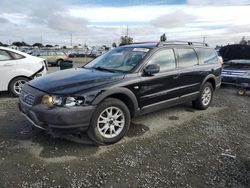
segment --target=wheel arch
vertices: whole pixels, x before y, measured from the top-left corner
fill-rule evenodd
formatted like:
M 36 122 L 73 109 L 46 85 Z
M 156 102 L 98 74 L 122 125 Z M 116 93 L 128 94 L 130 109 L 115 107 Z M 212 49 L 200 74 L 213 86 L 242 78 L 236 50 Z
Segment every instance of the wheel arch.
M 20 76 L 17 76 L 11 79 L 8 84 L 8 91 L 10 89 L 10 85 L 13 80 L 17 78 L 26 78 L 30 80 L 28 81 L 32 80 L 30 77 L 22 75 L 18 75 Z
M 203 81 L 201 85 L 201 89 L 203 85 L 207 82 L 211 83 L 214 91 L 216 88 L 216 77 L 213 75 L 208 75 Z
M 133 117 L 134 117 L 138 108 L 138 102 L 136 97 L 132 91 L 126 88 L 119 87 L 121 88 L 110 89 L 112 90 L 107 90 L 103 92 L 98 96 L 96 98 L 92 103 L 93 105 L 97 105 L 105 99 L 110 98 L 115 98 L 122 101 L 128 108 L 130 112 L 132 118 Z

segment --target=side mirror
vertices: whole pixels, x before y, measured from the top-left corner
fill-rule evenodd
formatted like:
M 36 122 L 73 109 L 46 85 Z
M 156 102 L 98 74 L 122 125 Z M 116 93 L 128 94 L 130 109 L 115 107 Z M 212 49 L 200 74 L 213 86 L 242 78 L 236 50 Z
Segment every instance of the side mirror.
M 150 64 L 146 66 L 144 70 L 144 75 L 146 75 L 150 76 L 160 72 L 160 65 L 158 64 Z

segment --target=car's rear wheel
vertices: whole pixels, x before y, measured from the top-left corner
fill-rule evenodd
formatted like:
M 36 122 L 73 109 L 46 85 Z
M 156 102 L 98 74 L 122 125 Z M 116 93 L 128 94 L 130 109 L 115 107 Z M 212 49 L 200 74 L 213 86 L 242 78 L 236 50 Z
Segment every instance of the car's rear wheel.
M 18 97 L 20 95 L 22 87 L 23 87 L 23 85 L 29 81 L 29 79 L 25 77 L 18 77 L 14 79 L 10 82 L 9 87 L 9 92 L 14 96 Z
M 64 60 L 61 59 L 57 60 L 56 65 L 56 66 L 60 66 L 63 61 Z
M 200 94 L 198 98 L 194 101 L 193 100 L 193 104 L 194 108 L 201 110 L 204 110 L 208 108 L 212 100 L 213 96 L 213 87 L 211 83 L 207 82 L 203 85 L 203 86 L 200 92 Z
M 246 89 L 242 88 L 240 89 L 239 89 L 237 93 L 239 94 L 237 95 L 244 96 L 246 93 Z
M 124 137 L 124 136 L 129 128 L 131 119 L 130 117 L 130 113 L 127 106 L 121 101 L 117 99 L 113 98 L 110 98 L 106 99 L 98 105 L 93 115 L 88 132 L 87 132 L 89 136 L 95 143 L 99 145 L 103 145 L 112 144 L 117 142 Z

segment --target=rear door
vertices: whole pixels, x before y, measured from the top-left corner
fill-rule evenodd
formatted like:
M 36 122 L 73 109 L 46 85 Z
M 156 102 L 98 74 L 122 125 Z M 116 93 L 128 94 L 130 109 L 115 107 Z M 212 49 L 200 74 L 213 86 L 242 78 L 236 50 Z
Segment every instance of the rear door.
M 155 104 L 175 98 L 179 96 L 179 89 L 178 91 L 179 83 L 179 72 L 176 68 L 176 59 L 175 54 L 173 49 L 161 49 L 154 54 L 152 55 L 147 64 L 159 64 L 160 66 L 160 72 L 152 76 L 148 76 L 144 75 L 141 76 L 140 99 L 140 107 L 143 107 L 148 106 L 152 104 Z
M 199 66 L 198 59 L 196 54 L 193 48 L 177 48 L 174 50 L 176 50 L 178 62 L 178 68 L 181 72 L 179 79 L 180 82 L 181 96 L 191 94 L 199 91 L 200 89 L 201 82 L 203 81 L 203 77 L 202 74 L 203 74 L 202 70 Z
M 0 82 L 0 91 L 4 91 L 8 89 L 8 84 L 10 79 L 12 79 L 12 75 L 13 71 L 15 71 L 14 67 L 15 67 L 16 62 L 11 55 L 11 54 L 4 50 L 1 50 L 0 48 L 0 73 L 1 77 Z
M 48 51 L 48 62 L 56 62 L 57 60 L 57 56 L 55 52 L 53 51 Z

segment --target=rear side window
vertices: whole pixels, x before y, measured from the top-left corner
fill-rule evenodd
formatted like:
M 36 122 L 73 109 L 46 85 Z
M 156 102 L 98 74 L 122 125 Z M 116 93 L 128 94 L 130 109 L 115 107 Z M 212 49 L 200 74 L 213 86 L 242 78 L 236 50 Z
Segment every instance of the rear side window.
M 61 56 L 66 55 L 62 52 L 56 52 L 56 54 Z
M 0 51 L 0 61 L 11 60 L 12 59 L 10 55 L 7 51 L 1 50 Z
M 182 68 L 191 67 L 198 64 L 198 60 L 194 50 L 192 49 L 177 49 L 178 53 L 179 61 L 179 67 Z
M 55 56 L 57 54 L 55 52 L 49 51 L 48 54 L 48 56 Z
M 201 64 L 215 64 L 217 61 L 217 56 L 214 50 L 212 49 L 199 48 L 195 49 Z
M 23 59 L 25 57 L 17 53 L 11 52 L 10 52 L 14 59 Z
M 175 69 L 176 67 L 175 57 L 174 53 L 172 49 L 165 49 L 160 51 L 159 51 L 154 54 L 149 62 L 149 64 L 159 64 L 160 66 L 160 72 L 164 72 L 168 70 Z

